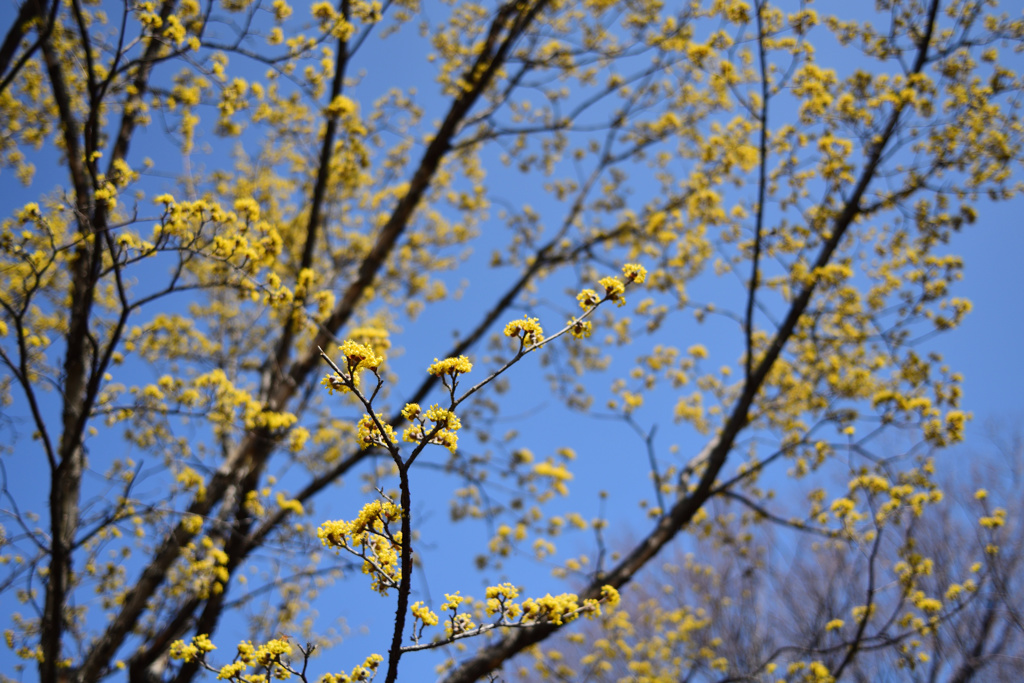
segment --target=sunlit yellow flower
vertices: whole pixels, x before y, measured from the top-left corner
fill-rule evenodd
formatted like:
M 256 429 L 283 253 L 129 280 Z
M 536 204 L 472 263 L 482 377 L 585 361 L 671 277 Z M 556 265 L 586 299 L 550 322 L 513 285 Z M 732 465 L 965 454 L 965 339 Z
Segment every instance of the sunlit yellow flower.
M 504 334 L 508 337 L 515 337 L 521 339 L 526 346 L 535 346 L 543 341 L 543 330 L 539 323 L 537 318 L 531 318 L 524 316 L 523 320 L 516 320 L 509 323 L 505 326 Z

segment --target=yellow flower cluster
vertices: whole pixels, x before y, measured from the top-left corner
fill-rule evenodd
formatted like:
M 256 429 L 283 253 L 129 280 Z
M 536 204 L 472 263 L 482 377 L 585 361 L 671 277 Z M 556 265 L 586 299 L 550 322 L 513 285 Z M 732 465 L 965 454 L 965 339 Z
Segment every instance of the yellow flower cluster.
M 627 280 L 639 284 L 645 283 L 647 273 L 646 269 L 642 266 L 638 264 L 627 264 L 623 266 L 622 271 Z
M 621 603 L 621 597 L 616 588 L 610 585 L 604 585 L 601 590 L 601 596 L 600 600 L 609 607 L 615 607 Z
M 401 507 L 393 502 L 376 500 L 365 505 L 356 519 L 351 522 L 331 521 L 322 524 L 318 532 L 318 536 L 324 546 L 336 548 L 346 548 L 351 547 L 351 539 L 356 539 L 356 545 L 362 542 L 362 538 L 368 534 L 383 534 L 389 524 L 400 519 L 401 515 Z
M 457 591 L 453 594 L 445 594 L 446 602 L 442 604 L 441 608 L 443 611 L 452 610 L 457 610 L 460 605 L 464 602 L 471 602 L 471 598 L 465 597 L 460 595 L 460 591 Z
M 29 202 L 22 207 L 16 214 L 18 221 L 23 224 L 41 218 L 41 213 L 39 204 L 35 202 Z
M 205 599 L 222 593 L 229 579 L 229 559 L 227 554 L 222 548 L 218 547 L 210 537 L 202 537 L 198 544 L 191 542 L 184 545 L 181 551 L 182 562 L 175 566 L 168 574 L 168 582 L 171 594 L 176 595 L 188 594 L 196 595 Z M 201 517 L 192 514 L 182 521 L 183 527 L 190 531 L 189 524 L 192 520 L 199 520 L 201 529 Z
M 486 589 L 486 595 L 487 603 L 486 610 L 489 615 L 500 614 L 504 617 L 516 619 L 522 612 L 522 606 L 512 601 L 519 596 L 518 590 L 510 583 L 506 582 L 497 586 L 491 586 Z
M 535 464 L 533 470 L 536 475 L 549 478 L 551 481 L 551 487 L 558 493 L 563 496 L 568 495 L 568 490 L 564 482 L 572 481 L 573 475 L 564 465 L 554 463 L 551 459 Z
M 429 626 L 437 625 L 438 621 L 437 615 L 424 605 L 423 601 L 416 601 L 411 607 L 411 611 L 415 619 L 421 621 L 424 625 Z
M 340 118 L 351 115 L 356 112 L 356 104 L 349 98 L 343 95 L 338 95 L 328 106 L 325 113 L 331 118 Z M 333 9 L 328 5 L 328 9 Z
M 403 409 L 402 414 L 405 418 L 416 423 L 403 432 L 403 440 L 412 443 L 418 443 L 437 428 L 437 430 L 430 439 L 429 443 L 443 446 L 453 453 L 457 450 L 458 432 L 462 425 L 456 414 L 435 404 L 424 412 L 418 404 L 407 404 Z M 428 420 L 434 423 L 432 427 L 425 426 Z
M 293 499 L 288 499 L 282 492 L 278 492 L 276 496 L 276 501 L 280 510 L 287 510 L 297 515 L 304 515 L 304 507 L 300 501 Z
M 348 335 L 348 339 L 364 344 L 372 348 L 375 353 L 384 357 L 391 347 L 391 342 L 387 328 L 383 323 L 377 321 L 363 326 L 352 329 Z
M 244 216 L 247 222 L 254 223 L 260 219 L 261 213 L 259 205 L 257 201 L 250 197 L 244 197 L 236 200 L 233 207 L 236 213 L 240 216 Z M 167 195 L 161 195 L 158 199 L 161 203 L 165 203 Z
M 183 516 L 181 523 L 183 529 L 193 535 L 198 533 L 202 527 L 203 523 L 203 519 L 200 515 L 192 514 Z
M 206 491 L 204 478 L 200 474 L 190 467 L 186 466 L 176 474 L 175 479 L 180 484 L 187 490 L 195 490 L 197 499 L 204 500 Z
M 282 21 L 290 16 L 293 10 L 285 0 L 274 0 L 272 6 L 276 21 Z
M 227 260 L 248 276 L 254 276 L 260 268 L 273 266 L 283 247 L 283 237 L 268 221 L 260 220 L 260 207 L 253 198 L 241 198 L 234 203 L 237 211 L 228 211 L 215 202 L 200 199 L 195 201 L 176 201 L 172 195 L 164 193 L 153 198 L 153 203 L 164 205 L 160 222 L 153 227 L 152 242 L 140 242 L 139 249 L 144 252 L 154 252 L 153 244 L 166 245 L 169 240 L 174 239 L 194 250 L 199 245 L 219 258 Z M 212 238 L 204 242 L 197 240 L 211 222 L 222 226 Z
M 439 425 L 443 425 L 445 429 L 457 430 L 461 428 L 461 422 L 455 414 L 447 409 L 441 408 L 435 404 L 428 409 L 425 414 L 426 418 Z
M 571 325 L 570 332 L 572 336 L 578 339 L 588 338 L 592 333 L 593 329 L 591 321 L 577 320 L 571 320 L 567 323 Z
M 335 390 L 342 391 L 348 391 L 348 387 L 342 377 L 341 377 L 335 373 L 326 375 L 322 378 L 320 383 L 328 388 L 329 393 L 333 395 Z
M 830 508 L 835 517 L 840 520 L 845 519 L 852 521 L 857 521 L 863 518 L 864 514 L 860 514 L 855 511 L 856 505 L 854 501 L 848 498 L 843 497 L 837 499 L 832 503 Z
M 217 676 L 217 680 L 239 680 L 249 667 L 258 667 L 265 670 L 271 669 L 275 678 L 288 678 L 288 670 L 281 664 L 286 664 L 282 658 L 292 654 L 293 648 L 286 638 L 273 639 L 258 647 L 254 646 L 250 641 L 243 641 L 237 645 L 238 656 L 235 661 L 220 668 Z
M 599 280 L 599 284 L 605 289 L 605 298 L 616 303 L 620 307 L 626 303 L 623 295 L 625 288 L 624 284 L 616 277 L 609 276 Z
M 344 392 L 357 388 L 360 382 L 359 370 L 367 369 L 376 374 L 377 370 L 384 360 L 382 356 L 377 355 L 370 345 L 348 339 L 338 349 L 345 359 L 340 365 L 340 372 L 336 372 L 327 375 L 321 380 L 321 384 L 327 387 L 331 395 L 336 390 Z
M 178 640 L 172 643 L 169 654 L 172 659 L 177 659 L 186 662 L 191 662 L 200 658 L 206 653 L 216 649 L 210 640 L 207 634 L 199 634 L 193 638 L 191 644 L 185 644 L 183 640 Z
M 357 518 L 350 523 L 342 520 L 328 521 L 320 525 L 317 534 L 323 546 L 346 551 L 364 560 L 363 573 L 373 576 L 373 588 L 384 595 L 389 587 L 396 587 L 401 575 L 399 552 L 402 540 L 401 532 L 391 532 L 389 525 L 401 519 L 402 508 L 393 502 L 376 500 L 364 506 Z
M 357 370 L 362 369 L 376 370 L 383 361 L 383 359 L 375 354 L 372 348 L 367 345 L 349 340 L 344 342 L 339 349 L 345 358 L 349 370 L 354 374 Z
M 320 679 L 321 683 L 353 683 L 359 681 L 366 681 L 370 680 L 374 677 L 379 666 L 384 660 L 382 656 L 378 654 L 371 654 L 362 665 L 356 667 L 348 674 L 343 673 L 339 674 L 327 674 Z
M 584 310 L 588 310 L 598 305 L 601 301 L 601 299 L 593 289 L 583 289 L 576 297 L 580 305 Z
M 459 609 L 462 605 L 471 606 L 474 602 L 472 598 L 463 596 L 458 592 L 445 595 L 446 600 L 441 606 L 441 611 L 449 613 L 445 626 L 448 638 L 466 637 L 500 626 L 522 626 L 544 623 L 559 625 L 572 621 L 582 614 L 592 618 L 602 614 L 602 605 L 613 608 L 620 603 L 619 592 L 611 585 L 603 585 L 599 598 L 580 601 L 577 595 L 568 593 L 555 596 L 549 594 L 537 599 L 529 598 L 520 603 L 514 601 L 519 595 L 519 590 L 509 582 L 486 588 L 486 614 L 499 616 L 496 622 L 480 627 L 479 631 L 474 631 L 477 627 L 469 613 Z M 419 601 L 411 607 L 415 620 L 423 625 L 436 625 L 438 616 Z
M 385 421 L 383 416 L 378 413 L 376 422 L 370 415 L 364 415 L 358 424 L 357 433 L 357 438 L 358 442 L 361 446 L 368 447 L 376 446 L 388 448 L 396 443 L 396 435 L 392 427 Z M 382 435 L 378 423 L 385 430 Z
M 292 647 L 287 639 L 280 638 L 271 640 L 257 648 L 248 643 L 241 643 L 238 647 L 239 658 L 248 664 L 255 664 L 262 667 L 267 667 L 279 661 L 284 656 L 292 654 Z
M 584 311 L 589 311 L 604 301 L 613 301 L 620 307 L 625 304 L 624 292 L 627 285 L 631 283 L 641 284 L 645 282 L 647 275 L 646 269 L 638 264 L 625 264 L 622 271 L 627 282 L 623 283 L 618 277 L 610 276 L 600 279 L 599 283 L 604 289 L 604 296 L 599 295 L 595 290 L 587 288 L 579 292 L 576 297 L 579 304 Z M 589 328 L 579 327 L 574 326 L 572 333 L 577 337 L 589 335 Z M 582 334 L 585 329 L 587 334 Z
M 548 622 L 560 625 L 577 617 L 580 607 L 577 594 L 565 593 L 557 596 L 547 595 L 538 599 L 527 599 L 522 603 L 523 617 L 524 621 L 537 622 Z
M 979 525 L 988 529 L 992 529 L 1004 526 L 1006 522 L 1006 510 L 1002 508 L 997 508 L 992 515 L 983 516 L 979 518 Z
M 537 318 L 531 318 L 524 316 L 523 320 L 517 320 L 510 322 L 505 326 L 504 335 L 508 337 L 514 337 L 520 339 L 523 346 L 536 346 L 543 342 L 544 338 L 542 329 Z
M 463 634 L 467 634 L 475 629 L 477 625 L 469 614 L 465 613 L 461 613 L 453 616 L 446 622 L 446 633 L 449 638 Z
M 438 361 L 435 357 L 435 362 L 428 367 L 428 374 L 439 377 L 446 375 L 454 377 L 459 374 L 469 373 L 472 369 L 472 364 L 466 356 L 461 355 L 456 358 L 448 358 L 442 361 Z

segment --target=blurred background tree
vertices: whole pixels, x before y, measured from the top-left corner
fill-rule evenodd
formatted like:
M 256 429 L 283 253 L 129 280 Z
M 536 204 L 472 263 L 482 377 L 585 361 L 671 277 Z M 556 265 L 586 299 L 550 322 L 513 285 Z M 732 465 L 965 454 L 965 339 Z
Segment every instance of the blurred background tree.
M 1019 487 L 1024 456 L 1020 435 L 1003 429 L 992 431 L 990 441 L 972 453 L 972 463 L 953 466 L 958 472 L 943 475 L 944 504 L 929 517 L 894 533 L 879 525 L 877 542 L 864 551 L 813 532 L 803 538 L 778 533 L 777 528 L 759 523 L 734 503 L 720 502 L 712 506 L 721 523 L 689 552 L 680 551 L 643 575 L 629 594 L 610 631 L 598 626 L 585 627 L 583 639 L 575 634 L 558 638 L 566 661 L 584 661 L 582 680 L 613 681 L 647 677 L 653 680 L 729 680 L 700 651 L 714 652 L 740 671 L 757 672 L 767 681 L 769 663 L 819 661 L 831 677 L 859 681 L 1015 681 L 1024 652 L 1024 608 L 1020 595 L 1022 548 L 1021 525 L 999 521 L 1020 519 Z M 852 611 L 871 603 L 876 616 L 850 648 L 849 624 Z M 925 616 L 914 610 L 915 589 L 957 607 Z M 775 677 L 803 679 L 814 672 L 806 665 L 783 672 L 776 667 Z M 532 664 L 542 670 L 551 669 L 541 652 Z M 518 670 L 525 679 L 536 675 L 526 662 Z

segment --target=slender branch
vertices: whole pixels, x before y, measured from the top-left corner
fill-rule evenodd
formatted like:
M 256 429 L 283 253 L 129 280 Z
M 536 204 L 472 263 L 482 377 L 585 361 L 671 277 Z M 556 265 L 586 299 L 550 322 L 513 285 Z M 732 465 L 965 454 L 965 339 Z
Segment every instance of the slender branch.
M 853 661 L 859 650 L 874 607 L 875 593 L 875 575 L 876 571 L 875 560 L 881 546 L 883 528 L 878 528 L 870 554 L 868 565 L 868 584 L 866 589 L 867 599 L 863 616 L 859 623 L 853 640 L 850 642 L 843 660 L 833 672 L 833 677 L 838 681 L 846 667 Z
M 339 124 L 339 116 L 328 116 L 319 158 L 302 253 L 297 273 L 312 265 L 323 215 L 330 178 L 331 166 Z M 285 364 L 290 353 L 296 329 L 291 315 L 285 317 L 280 339 L 273 360 L 264 371 L 272 376 L 278 376 Z M 349 56 L 348 39 L 340 36 L 336 48 L 335 72 L 331 87 L 328 105 L 341 95 L 346 77 Z M 349 0 L 340 0 L 341 12 L 344 21 L 348 22 L 351 18 Z M 299 300 L 292 305 L 294 309 L 301 308 L 304 301 Z M 273 384 L 265 379 L 264 385 L 269 387 Z
M 62 658 L 62 643 L 65 624 L 64 614 L 71 572 L 71 550 L 78 524 L 80 484 L 84 462 L 79 427 L 88 409 L 85 400 L 88 327 L 92 304 L 99 245 L 86 239 L 91 233 L 92 188 L 87 178 L 80 138 L 80 128 L 72 110 L 73 95 L 65 78 L 65 65 L 48 35 L 42 42 L 44 60 L 58 114 L 63 139 L 66 149 L 66 163 L 75 192 L 75 209 L 78 219 L 79 244 L 71 271 L 69 319 L 63 368 L 64 382 L 61 438 L 58 446 L 56 467 L 52 472 L 49 501 L 51 552 L 40 638 L 42 653 L 39 664 L 40 680 L 44 683 L 57 683 L 58 663 Z
M 50 38 L 55 22 L 56 15 L 62 3 L 57 0 L 50 0 L 49 10 L 44 4 L 45 0 L 24 0 L 15 19 L 0 48 L 0 75 L 4 75 L 0 83 L 0 95 L 4 92 L 39 48 Z M 34 18 L 44 23 L 37 31 L 37 38 L 20 56 L 12 68 L 8 69 L 12 59 L 23 39 L 29 24 Z
M 411 493 L 408 473 L 410 463 L 399 466 L 400 487 L 401 527 L 402 534 L 401 545 L 401 574 L 395 611 L 394 625 L 388 660 L 388 668 L 384 683 L 396 683 L 398 676 L 398 667 L 403 651 L 402 645 L 405 623 L 409 608 L 409 599 L 411 591 L 411 578 L 413 567 L 411 513 Z
M 776 524 L 796 531 L 820 536 L 830 539 L 836 538 L 838 532 L 825 528 L 810 525 L 797 521 L 788 520 L 780 517 L 755 501 L 732 490 L 724 490 L 719 494 L 724 497 L 738 502 L 753 511 L 759 516 Z
M 760 262 L 768 180 L 767 175 L 768 135 L 769 76 L 766 51 L 764 43 L 766 39 L 762 3 L 756 3 L 755 8 L 758 37 L 757 42 L 761 76 L 761 105 L 758 119 L 760 126 L 758 194 L 752 261 L 752 272 L 749 284 L 745 318 L 745 336 L 746 346 L 745 369 L 745 381 L 750 382 L 753 363 L 753 351 L 754 312 L 757 293 L 760 283 Z

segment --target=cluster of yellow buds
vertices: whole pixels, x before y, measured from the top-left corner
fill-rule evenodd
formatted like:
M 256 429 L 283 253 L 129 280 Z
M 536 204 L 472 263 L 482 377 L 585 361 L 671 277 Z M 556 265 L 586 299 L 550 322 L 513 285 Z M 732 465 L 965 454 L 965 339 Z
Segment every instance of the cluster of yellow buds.
M 403 440 L 407 442 L 418 443 L 429 435 L 429 443 L 443 446 L 453 453 L 457 450 L 458 432 L 462 425 L 456 414 L 435 404 L 424 412 L 418 404 L 406 404 L 402 412 L 403 416 L 415 424 L 405 430 L 403 434 Z M 426 425 L 427 421 L 433 422 L 432 428 Z
M 401 577 L 400 554 L 403 534 L 399 531 L 391 531 L 390 525 L 401 520 L 402 508 L 390 500 L 376 500 L 365 505 L 355 520 L 348 522 L 343 520 L 327 521 L 320 525 L 317 534 L 322 544 L 326 547 L 343 550 L 363 559 L 363 573 L 373 576 L 373 588 L 382 594 L 386 593 L 388 588 L 396 587 Z

